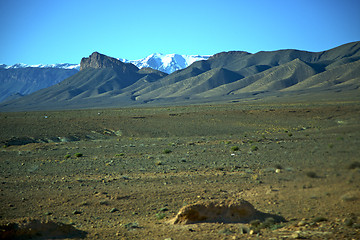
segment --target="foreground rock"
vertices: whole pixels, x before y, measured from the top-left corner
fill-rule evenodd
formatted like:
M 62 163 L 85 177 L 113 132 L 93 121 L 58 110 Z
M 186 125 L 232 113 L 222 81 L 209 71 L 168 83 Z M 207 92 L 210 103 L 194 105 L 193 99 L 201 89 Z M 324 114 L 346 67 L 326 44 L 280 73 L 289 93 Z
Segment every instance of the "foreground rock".
M 228 201 L 216 202 L 198 202 L 194 204 L 189 205 L 182 207 L 176 216 L 171 222 L 174 224 L 187 224 L 203 222 L 220 222 L 229 223 L 246 222 L 253 218 L 256 212 L 256 211 L 252 204 L 244 200 L 240 200 L 232 201 L 226 200 Z
M 44 222 L 37 220 L 24 220 L 24 222 L 18 223 L 12 223 L 0 226 L 0 239 L 54 239 L 85 238 L 87 234 L 83 231 L 78 230 L 71 225 L 68 224 L 58 223 L 52 221 L 48 221 Z

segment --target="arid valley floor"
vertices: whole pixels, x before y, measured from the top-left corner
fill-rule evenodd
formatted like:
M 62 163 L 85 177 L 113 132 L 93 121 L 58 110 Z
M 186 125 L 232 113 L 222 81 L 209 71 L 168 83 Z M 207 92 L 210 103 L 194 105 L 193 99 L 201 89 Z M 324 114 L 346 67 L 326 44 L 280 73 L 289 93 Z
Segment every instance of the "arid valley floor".
M 41 221 L 45 230 L 36 232 L 22 230 L 36 239 L 46 239 L 50 236 L 61 238 L 114 239 L 286 239 L 298 238 L 319 239 L 360 239 L 360 101 L 335 101 L 303 103 L 270 103 L 258 102 L 148 108 L 129 108 L 86 110 L 0 113 L 0 196 L 1 202 L 0 211 L 1 237 L 10 239 L 20 232 L 13 223 Z M 257 210 L 269 215 L 283 217 L 286 221 L 257 226 L 255 222 L 176 224 L 168 223 L 184 205 L 199 202 L 232 200 L 243 199 L 251 203 Z M 53 230 L 46 229 L 46 225 L 46 221 L 56 223 Z

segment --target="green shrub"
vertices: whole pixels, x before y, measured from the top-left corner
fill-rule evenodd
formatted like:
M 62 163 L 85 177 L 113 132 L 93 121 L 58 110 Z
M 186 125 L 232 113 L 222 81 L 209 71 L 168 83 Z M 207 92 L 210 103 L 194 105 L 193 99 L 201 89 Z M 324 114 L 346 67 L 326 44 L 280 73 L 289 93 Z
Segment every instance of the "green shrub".
M 77 153 L 76 152 L 75 157 L 79 157 L 78 158 L 83 156 L 83 154 L 81 153 Z
M 172 152 L 170 149 L 164 149 L 163 152 L 164 154 L 168 154 Z
M 239 147 L 237 146 L 232 146 L 231 149 L 233 151 L 238 151 L 239 149 Z
M 310 177 L 311 178 L 318 178 L 318 174 L 317 176 L 316 172 L 312 171 L 308 171 L 307 173 L 306 171 L 306 176 Z
M 252 146 L 251 147 L 251 151 L 257 151 L 258 149 L 258 147 L 254 145 Z
M 160 212 L 156 214 L 156 218 L 159 220 L 163 219 L 166 215 L 164 212 Z

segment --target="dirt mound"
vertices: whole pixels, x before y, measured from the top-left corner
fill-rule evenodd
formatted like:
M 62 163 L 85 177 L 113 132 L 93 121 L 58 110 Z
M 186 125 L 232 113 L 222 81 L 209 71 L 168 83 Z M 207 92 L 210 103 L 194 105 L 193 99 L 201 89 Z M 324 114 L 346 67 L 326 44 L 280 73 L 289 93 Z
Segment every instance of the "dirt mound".
M 217 222 L 232 223 L 245 222 L 253 218 L 256 211 L 252 204 L 244 200 L 240 200 L 232 201 L 226 200 L 228 201 L 216 202 L 198 202 L 194 204 L 189 205 L 182 207 L 176 216 L 171 222 L 174 224 L 186 224 L 202 222 Z
M 0 225 L 0 239 L 38 239 L 36 240 L 45 239 L 52 239 L 57 238 L 55 239 L 76 238 L 86 238 L 86 232 L 79 230 L 68 224 L 58 223 L 52 221 L 44 222 L 37 220 L 25 220 L 20 223 L 11 223 L 4 225 Z

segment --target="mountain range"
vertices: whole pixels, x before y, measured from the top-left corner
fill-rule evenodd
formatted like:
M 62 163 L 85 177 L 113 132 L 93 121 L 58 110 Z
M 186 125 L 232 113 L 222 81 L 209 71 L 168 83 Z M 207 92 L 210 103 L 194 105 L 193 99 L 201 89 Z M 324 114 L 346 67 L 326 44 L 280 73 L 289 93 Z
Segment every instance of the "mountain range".
M 358 95 L 360 83 L 360 42 L 353 42 L 322 52 L 310 52 L 291 49 L 274 51 L 263 51 L 253 54 L 247 52 L 235 51 L 218 53 L 205 60 L 196 61 L 186 68 L 168 74 L 151 68 L 139 68 L 131 63 L 122 62 L 117 59 L 95 52 L 88 57 L 81 60 L 79 72 L 52 86 L 23 97 L 0 104 L 0 111 L 14 111 L 54 109 L 71 109 L 131 106 L 141 104 L 165 104 L 210 102 L 228 100 L 234 100 L 252 97 L 290 95 L 301 93 L 327 92 L 331 95 L 343 92 L 350 91 Z
M 33 92 L 56 84 L 76 73 L 80 70 L 80 64 L 71 64 L 67 63 L 55 64 L 45 64 L 31 65 L 20 63 L 13 65 L 6 65 L 4 64 L 0 65 L 0 101 L 16 99 L 21 96 L 27 95 Z M 187 67 L 196 61 L 208 59 L 211 56 L 190 55 L 168 54 L 155 53 L 138 60 L 117 59 L 126 63 L 131 63 L 135 65 L 139 68 L 149 67 L 169 74 L 173 72 Z M 65 71 L 67 70 L 73 70 L 71 71 Z
M 126 63 L 131 63 L 135 65 L 139 68 L 149 67 L 169 74 L 187 67 L 193 63 L 197 61 L 203 60 L 207 60 L 211 55 L 188 55 L 172 54 L 168 54 L 154 53 L 145 58 L 137 60 L 117 59 Z

